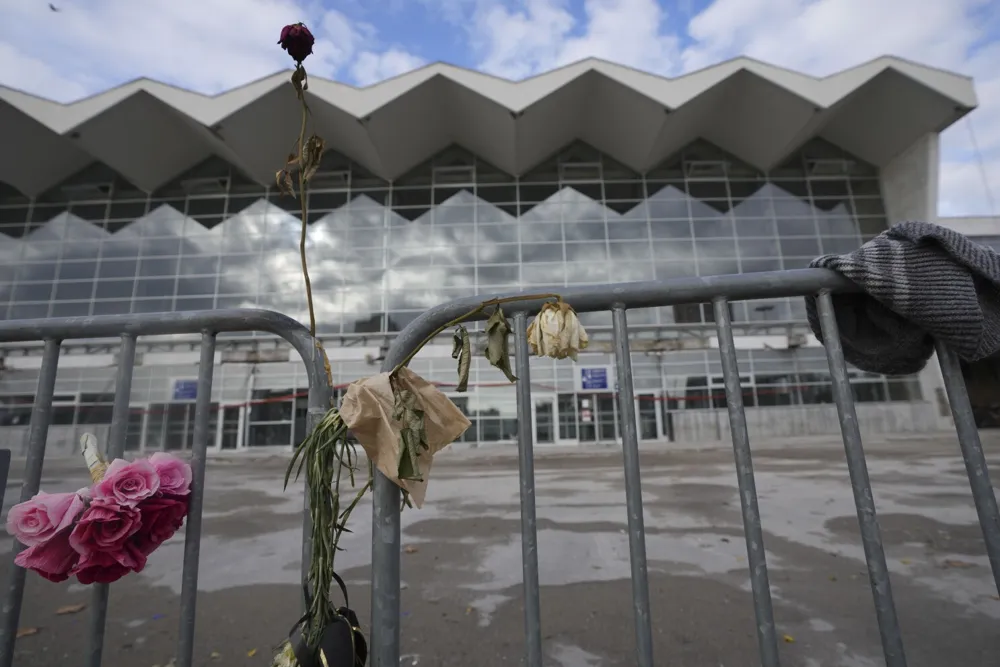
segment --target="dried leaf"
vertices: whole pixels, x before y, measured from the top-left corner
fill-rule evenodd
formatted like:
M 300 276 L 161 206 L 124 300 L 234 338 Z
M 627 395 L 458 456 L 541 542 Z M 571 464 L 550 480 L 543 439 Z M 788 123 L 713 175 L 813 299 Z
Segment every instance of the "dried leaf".
M 295 197 L 294 187 L 290 172 L 286 169 L 281 169 L 276 172 L 276 184 L 280 193 L 283 195 L 288 195 Z
M 488 320 L 486 326 L 487 342 L 485 356 L 489 362 L 503 372 L 509 381 L 513 383 L 517 380 L 511 369 L 508 342 L 511 329 L 502 310 L 499 305 Z
M 465 326 L 459 325 L 454 334 L 453 345 L 452 358 L 458 360 L 458 369 L 459 381 L 455 391 L 458 392 L 463 392 L 467 391 L 471 362 L 471 343 L 469 334 Z
M 788 634 L 784 634 L 783 637 L 783 641 L 790 644 L 795 642 L 795 640 L 792 636 Z
M 19 628 L 16 633 L 16 638 L 20 639 L 21 638 L 35 635 L 40 632 L 40 628 L 34 627 L 27 627 L 23 628 Z
M 911 559 L 907 558 L 903 558 L 899 560 L 902 564 L 907 565 L 911 564 Z
M 408 554 L 412 554 L 417 552 L 419 551 L 418 547 L 411 545 L 409 545 L 404 548 L 404 552 Z
M 77 613 L 81 611 L 87 607 L 86 603 L 79 603 L 79 604 L 63 606 L 56 610 L 56 615 L 64 615 Z
M 974 568 L 976 564 L 964 561 L 949 559 L 947 559 L 942 562 L 941 567 L 947 569 L 963 569 Z
M 424 412 L 419 406 L 416 396 L 411 390 L 394 390 L 394 402 L 393 419 L 400 424 L 400 439 L 398 467 L 397 475 L 400 480 L 424 481 L 420 472 L 418 457 L 421 451 L 429 449 L 426 438 L 424 418 Z
M 308 182 L 311 178 L 319 169 L 325 147 L 325 142 L 320 136 L 313 134 L 306 142 L 303 148 L 301 162 L 304 181 Z
M 215 660 L 220 660 L 222 657 L 222 655 L 216 651 L 212 651 L 210 655 L 210 659 Z
M 254 657 L 257 652 L 257 648 L 253 648 L 247 651 L 247 656 L 250 657 Z

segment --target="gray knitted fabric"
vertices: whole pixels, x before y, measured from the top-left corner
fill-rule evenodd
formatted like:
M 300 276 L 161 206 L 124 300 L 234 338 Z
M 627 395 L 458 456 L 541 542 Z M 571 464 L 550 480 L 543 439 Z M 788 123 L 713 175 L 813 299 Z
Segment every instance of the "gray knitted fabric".
M 809 266 L 834 270 L 862 287 L 863 293 L 832 295 L 833 303 L 846 360 L 861 370 L 889 375 L 905 375 L 920 371 L 933 353 L 934 339 L 938 339 L 956 352 L 964 361 L 976 361 L 1000 351 L 1000 255 L 956 232 L 931 223 L 905 222 L 897 224 L 852 253 L 818 257 Z M 806 297 L 806 304 L 809 323 L 815 335 L 822 341 L 815 297 Z

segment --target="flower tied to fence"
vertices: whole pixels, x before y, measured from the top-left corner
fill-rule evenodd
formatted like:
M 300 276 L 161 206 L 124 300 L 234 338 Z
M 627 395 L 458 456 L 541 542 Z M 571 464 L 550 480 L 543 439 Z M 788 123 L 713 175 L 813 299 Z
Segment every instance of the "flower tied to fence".
M 51 494 L 40 492 L 30 499 L 11 508 L 7 520 L 7 531 L 27 547 L 18 553 L 14 564 L 32 571 L 53 582 L 62 582 L 74 576 L 82 584 L 111 583 L 131 572 L 142 572 L 150 554 L 180 529 L 187 514 L 192 471 L 186 462 L 164 453 L 132 461 L 116 459 L 108 463 L 101 454 L 96 436 L 85 433 L 81 438 L 81 450 L 93 484 L 76 492 Z
M 505 303 L 556 300 L 543 306 L 544 322 L 537 319 L 527 333 L 534 353 L 558 358 L 573 357 L 587 346 L 587 337 L 574 312 L 557 294 L 540 294 L 488 300 L 436 330 L 390 371 L 359 380 L 349 386 L 340 407 L 332 406 L 295 449 L 285 475 L 285 485 L 305 471 L 305 483 L 311 523 L 311 553 L 304 594 L 306 612 L 273 657 L 272 667 L 364 667 L 368 650 L 355 613 L 347 605 L 347 591 L 333 565 L 350 517 L 365 493 L 373 487 L 375 469 L 401 488 L 404 505 L 423 506 L 434 455 L 468 430 L 470 419 L 438 388 L 406 367 L 415 355 L 436 336 L 455 326 L 453 357 L 458 361 L 458 392 L 467 391 L 473 355 L 472 337 L 462 322 L 486 316 L 484 357 L 512 383 L 518 381 L 511 367 L 509 340 L 512 330 L 502 308 Z M 276 186 L 285 196 L 299 197 L 301 216 L 300 255 L 311 334 L 316 337 L 316 319 L 306 253 L 309 181 L 321 166 L 325 143 L 321 136 L 309 133 L 308 77 L 303 62 L 311 54 L 315 39 L 303 23 L 283 27 L 278 43 L 297 63 L 290 80 L 302 110 L 297 143 L 275 175 Z M 360 443 L 367 457 L 367 479 L 350 502 L 342 502 L 342 484 L 355 488 L 360 459 L 351 435 Z M 329 595 L 335 581 L 345 597 L 345 607 L 334 607 Z M 332 389 L 332 373 L 326 353 L 317 338 L 316 343 Z

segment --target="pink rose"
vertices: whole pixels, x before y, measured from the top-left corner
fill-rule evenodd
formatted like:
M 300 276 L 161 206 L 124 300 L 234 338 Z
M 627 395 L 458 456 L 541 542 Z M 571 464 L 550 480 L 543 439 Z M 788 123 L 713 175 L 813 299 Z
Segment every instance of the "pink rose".
M 159 490 L 160 478 L 157 472 L 148 460 L 140 459 L 133 462 L 128 462 L 122 459 L 115 459 L 109 466 L 102 481 L 93 486 L 93 498 L 109 498 L 114 500 L 120 505 L 133 507 L 143 500 L 150 497 Z
M 140 529 L 141 517 L 139 510 L 128 506 L 118 505 L 112 498 L 95 498 L 82 514 L 70 533 L 69 542 L 80 555 L 87 556 L 95 552 L 115 553 L 121 551 L 126 541 Z
M 130 572 L 141 572 L 146 563 L 146 557 L 141 554 L 130 544 L 126 544 L 124 549 L 114 553 L 95 551 L 81 557 L 73 571 L 80 583 L 86 585 L 94 583 L 113 583 Z
M 30 547 L 44 543 L 71 525 L 84 509 L 84 501 L 78 494 L 72 493 L 51 494 L 40 492 L 29 500 L 14 506 L 9 510 L 7 521 L 7 531 L 25 545 Z
M 182 527 L 184 518 L 188 511 L 187 499 L 159 496 L 143 501 L 137 508 L 141 514 L 141 526 L 131 541 L 139 552 L 146 555 L 150 554 L 164 542 L 174 535 L 176 531 Z
M 64 581 L 68 578 L 80 557 L 69 543 L 69 535 L 72 531 L 68 528 L 50 537 L 47 541 L 26 548 L 17 554 L 14 561 L 16 565 L 33 571 L 48 580 L 56 583 Z
M 179 496 L 188 495 L 192 478 L 192 470 L 189 464 L 174 456 L 161 452 L 156 452 L 148 460 L 158 474 L 160 481 L 159 491 L 165 494 Z

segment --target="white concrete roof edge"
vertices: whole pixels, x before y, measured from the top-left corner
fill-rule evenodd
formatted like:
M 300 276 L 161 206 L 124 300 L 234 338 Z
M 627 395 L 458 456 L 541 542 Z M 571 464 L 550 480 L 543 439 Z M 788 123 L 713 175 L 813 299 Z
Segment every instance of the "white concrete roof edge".
M 442 62 L 436 62 L 366 87 L 357 87 L 321 77 L 309 77 L 314 82 L 326 86 L 335 83 L 338 93 L 359 98 L 369 97 L 374 104 L 360 104 L 356 116 L 360 118 L 374 111 L 436 75 L 442 75 L 487 97 L 515 112 L 520 111 L 581 75 L 594 70 L 671 107 L 680 105 L 740 70 L 745 70 L 823 106 L 828 106 L 858 86 L 852 86 L 831 100 L 828 91 L 841 89 L 840 80 L 864 71 L 865 81 L 888 69 L 894 69 L 941 95 L 952 98 L 956 104 L 972 108 L 978 104 L 971 77 L 919 64 L 894 56 L 882 56 L 857 66 L 823 77 L 815 77 L 742 56 L 677 77 L 667 77 L 645 72 L 597 58 L 588 58 L 517 82 Z M 250 104 L 285 82 L 291 71 L 286 69 L 214 95 L 208 95 L 163 82 L 143 77 L 76 101 L 62 104 L 0 84 L 0 98 L 59 133 L 64 133 L 136 93 L 146 92 L 207 124 L 219 121 L 242 107 L 233 107 L 229 100 L 253 88 L 255 93 L 246 103 Z M 661 91 L 680 86 L 697 92 L 673 101 Z M 544 94 L 525 97 L 519 89 L 538 86 Z M 340 107 L 341 101 L 311 91 L 316 98 Z M 344 100 L 350 108 L 355 100 Z
M 310 95 L 317 131 L 327 139 L 327 146 L 390 182 L 452 144 L 459 144 L 511 175 L 524 173 L 571 141 L 580 139 L 642 174 L 700 136 L 760 170 L 770 169 L 814 136 L 822 136 L 863 160 L 881 167 L 923 135 L 945 128 L 977 105 L 972 79 L 887 56 L 820 79 L 743 57 L 671 79 L 592 58 L 516 82 L 438 62 L 362 89 L 320 78 L 311 79 Z M 0 159 L 0 179 L 30 196 L 43 193 L 91 161 L 101 161 L 144 190 L 154 190 L 213 154 L 223 156 L 261 184 L 268 184 L 288 149 L 286 140 L 271 140 L 257 116 L 276 126 L 293 125 L 297 115 L 291 90 L 282 98 L 290 73 L 284 70 L 217 95 L 206 95 L 148 79 L 138 79 L 74 103 L 62 104 L 0 86 L 0 144 L 8 148 Z

